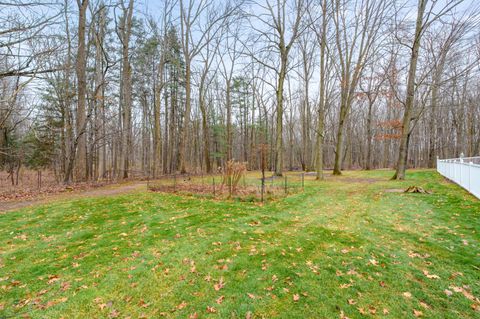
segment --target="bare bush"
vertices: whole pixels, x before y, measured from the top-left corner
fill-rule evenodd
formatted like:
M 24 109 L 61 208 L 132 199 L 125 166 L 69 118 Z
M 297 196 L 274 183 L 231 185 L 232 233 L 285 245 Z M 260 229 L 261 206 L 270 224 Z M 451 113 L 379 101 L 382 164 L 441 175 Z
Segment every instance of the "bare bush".
M 237 162 L 233 160 L 229 160 L 226 164 L 225 168 L 223 172 L 222 187 L 227 186 L 229 191 L 229 196 L 232 196 L 236 192 L 238 184 L 241 178 L 245 175 L 246 169 L 246 162 Z

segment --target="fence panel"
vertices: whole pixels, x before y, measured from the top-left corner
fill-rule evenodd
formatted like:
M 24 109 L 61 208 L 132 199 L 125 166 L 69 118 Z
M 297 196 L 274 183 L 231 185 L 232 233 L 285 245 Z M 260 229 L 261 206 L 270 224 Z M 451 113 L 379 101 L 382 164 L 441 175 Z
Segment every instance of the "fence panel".
M 446 159 L 437 159 L 437 171 L 442 175 L 464 188 L 476 197 L 480 199 L 480 157 L 472 157 L 468 158 L 460 157 L 462 158 Z

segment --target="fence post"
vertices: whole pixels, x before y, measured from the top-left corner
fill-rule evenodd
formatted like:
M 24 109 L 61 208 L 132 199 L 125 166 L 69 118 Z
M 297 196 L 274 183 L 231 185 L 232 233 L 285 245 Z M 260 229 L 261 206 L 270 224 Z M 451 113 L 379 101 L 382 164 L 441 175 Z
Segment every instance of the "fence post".
M 215 178 L 213 175 L 212 179 L 213 191 L 213 196 L 215 197 L 216 194 L 215 189 Z
M 302 192 L 304 192 L 304 174 L 302 171 Z
M 177 184 L 176 178 L 176 174 L 174 174 L 174 192 L 176 192 L 176 182 Z
M 262 176 L 261 183 L 261 201 L 263 204 L 264 200 L 264 196 L 265 182 L 265 178 L 266 177 Z
M 471 167 L 473 166 L 473 162 L 471 161 L 470 160 L 468 167 L 468 177 L 469 181 L 468 182 L 468 190 L 471 191 Z
M 41 172 L 39 169 L 37 172 L 37 185 L 39 190 L 41 190 Z
M 288 192 L 287 187 L 287 176 L 285 176 L 285 185 L 284 186 L 285 190 L 285 194 L 289 193 Z

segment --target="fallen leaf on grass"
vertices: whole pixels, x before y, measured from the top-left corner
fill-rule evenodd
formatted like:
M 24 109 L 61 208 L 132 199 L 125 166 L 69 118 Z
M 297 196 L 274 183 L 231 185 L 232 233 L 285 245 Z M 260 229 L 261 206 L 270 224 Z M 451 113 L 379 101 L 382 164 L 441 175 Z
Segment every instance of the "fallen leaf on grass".
M 427 303 L 423 302 L 420 302 L 420 304 L 423 308 L 428 309 L 430 309 L 430 307 Z
M 419 317 L 423 316 L 423 312 L 415 309 L 413 309 L 413 313 L 415 317 Z
M 439 276 L 434 274 L 430 274 L 427 270 L 423 270 L 423 273 L 427 278 L 432 279 L 437 279 L 441 278 Z
M 68 290 L 69 289 L 71 285 L 70 286 L 70 282 L 63 282 L 61 285 L 61 290 L 64 291 Z
M 207 312 L 210 313 L 215 313 L 217 312 L 216 308 L 209 306 L 207 306 Z
M 109 315 L 111 319 L 112 318 L 117 318 L 120 314 L 121 313 L 117 310 L 115 309 L 111 311 Z
M 182 301 L 176 308 L 179 310 L 185 308 L 187 305 L 188 304 L 184 301 Z
M 38 297 L 43 295 L 49 291 L 46 289 L 44 289 L 40 291 L 35 295 Z
M 459 272 L 454 272 L 454 274 L 453 272 L 449 278 L 450 279 L 454 279 L 459 276 L 463 276 L 463 273 Z
M 47 302 L 47 305 L 46 303 L 45 308 L 47 308 L 51 307 L 60 303 L 63 303 L 67 301 L 68 299 L 67 297 L 63 297 L 61 298 L 55 299 Z
M 407 298 L 411 298 L 412 296 L 413 295 L 409 292 L 405 292 L 404 291 L 403 296 Z
M 49 280 L 46 282 L 49 284 L 51 284 L 59 280 L 59 276 L 57 275 L 49 275 L 48 278 Z
M 293 300 L 296 301 L 298 301 L 300 298 L 299 294 L 294 294 L 293 296 Z
M 220 281 L 216 284 L 214 284 L 214 288 L 217 292 L 218 291 L 224 287 L 225 283 L 223 282 L 223 278 L 220 278 Z
M 468 299 L 480 303 L 480 300 L 473 295 L 470 291 L 470 288 L 467 286 L 459 287 L 453 286 L 448 287 L 451 288 L 454 292 L 461 293 Z
M 27 239 L 27 235 L 25 234 L 20 234 L 22 235 L 18 235 L 13 238 L 16 239 L 20 239 L 24 241 L 28 240 Z

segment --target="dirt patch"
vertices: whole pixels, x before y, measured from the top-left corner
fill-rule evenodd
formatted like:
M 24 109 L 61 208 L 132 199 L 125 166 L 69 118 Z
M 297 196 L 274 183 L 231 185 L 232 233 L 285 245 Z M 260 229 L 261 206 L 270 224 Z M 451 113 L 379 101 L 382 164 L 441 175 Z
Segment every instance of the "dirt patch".
M 336 179 L 339 181 L 345 182 L 348 183 L 354 183 L 371 184 L 384 181 L 384 179 L 378 178 L 363 178 L 357 177 L 339 176 L 335 176 L 331 175 L 327 178 L 332 179 Z
M 329 180 L 333 180 L 333 179 L 344 182 L 351 183 L 365 183 L 370 184 L 383 181 L 385 180 L 381 178 L 376 178 L 370 177 L 372 178 L 362 177 L 353 177 L 342 175 L 338 176 L 334 175 L 331 171 L 324 171 L 324 178 Z M 316 172 L 305 172 L 304 175 L 307 176 L 316 176 Z M 297 175 L 299 176 L 303 175 L 301 173 Z
M 180 193 L 207 194 L 223 195 L 227 195 L 229 192 L 228 186 L 224 186 L 218 185 L 214 188 L 210 185 L 188 184 L 180 183 L 176 185 L 157 185 L 149 187 L 151 191 L 171 193 L 179 192 Z M 255 195 L 258 191 L 258 187 L 250 186 L 245 187 L 239 187 L 235 190 L 233 195 Z
M 141 182 L 137 182 L 121 184 L 117 184 L 100 187 L 85 189 L 76 188 L 76 189 L 63 191 L 62 193 L 48 194 L 26 200 L 24 198 L 15 200 L 3 201 L 0 202 L 0 212 L 4 212 L 18 209 L 30 206 L 50 203 L 50 202 L 68 199 L 78 199 L 86 197 L 101 197 L 119 195 L 132 192 L 146 188 L 146 182 Z
M 402 193 L 406 190 L 402 189 L 387 189 L 383 191 L 386 193 Z

